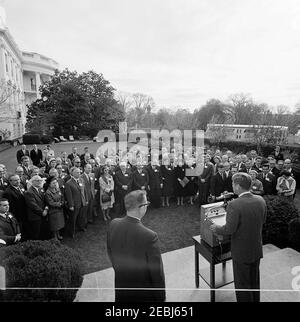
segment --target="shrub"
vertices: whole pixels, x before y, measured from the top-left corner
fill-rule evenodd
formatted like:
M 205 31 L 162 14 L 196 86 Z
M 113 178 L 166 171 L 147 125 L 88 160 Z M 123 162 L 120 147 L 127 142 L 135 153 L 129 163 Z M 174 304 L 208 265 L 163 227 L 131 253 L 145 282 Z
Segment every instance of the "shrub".
M 23 137 L 23 143 L 26 144 L 40 144 L 40 135 L 38 134 L 24 134 Z
M 266 222 L 263 228 L 263 240 L 264 244 L 271 243 L 281 248 L 288 247 L 290 246 L 289 231 L 289 224 L 291 220 L 298 218 L 299 214 L 296 206 L 285 198 L 280 196 L 264 196 L 267 206 L 267 217 Z
M 54 240 L 49 241 L 30 241 L 16 245 L 0 249 L 0 264 L 6 269 L 6 280 L 7 290 L 3 292 L 4 301 L 31 301 L 44 302 L 46 301 L 71 302 L 75 299 L 78 288 L 81 286 L 83 279 L 81 258 L 74 250 Z M 23 290 L 9 290 L 9 288 L 26 288 Z
M 48 135 L 44 135 L 42 136 L 41 136 L 40 140 L 42 144 L 49 144 L 53 142 L 53 137 L 52 137 Z
M 291 246 L 291 247 L 300 252 L 300 217 L 296 218 L 294 218 L 294 219 L 290 221 L 288 228 L 289 232 L 289 238 Z

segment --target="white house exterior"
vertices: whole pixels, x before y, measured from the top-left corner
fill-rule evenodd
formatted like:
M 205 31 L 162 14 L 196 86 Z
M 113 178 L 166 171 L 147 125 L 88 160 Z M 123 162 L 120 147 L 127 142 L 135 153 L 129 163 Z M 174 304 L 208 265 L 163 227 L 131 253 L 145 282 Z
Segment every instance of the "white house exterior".
M 21 142 L 22 135 L 25 133 L 26 117 L 27 110 L 25 105 L 28 105 L 40 97 L 39 91 L 39 87 L 45 83 L 54 73 L 59 67 L 58 63 L 52 59 L 38 53 L 22 52 L 12 37 L 6 24 L 6 17 L 4 8 L 0 6 L 0 84 L 2 84 L 2 89 L 0 86 L 0 98 L 4 90 L 3 85 L 9 82 L 15 87 L 13 93 L 3 104 L 0 100 L 0 141 L 5 140 Z

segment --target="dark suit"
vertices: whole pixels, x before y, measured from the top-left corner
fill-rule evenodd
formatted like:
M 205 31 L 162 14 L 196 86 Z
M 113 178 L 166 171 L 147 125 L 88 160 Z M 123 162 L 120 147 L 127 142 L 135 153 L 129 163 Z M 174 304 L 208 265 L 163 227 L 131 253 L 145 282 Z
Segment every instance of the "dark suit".
M 213 176 L 214 172 L 214 168 L 213 164 L 209 162 L 210 163 L 205 164 L 203 171 L 199 178 L 199 206 L 206 204 L 207 204 L 207 201 L 209 192 L 211 177 Z M 200 180 L 203 179 L 206 181 L 204 183 Z
M 125 174 L 120 170 L 118 171 L 117 171 L 114 177 L 116 195 L 116 199 L 118 203 L 120 206 L 120 214 L 121 216 L 125 214 L 125 210 L 124 199 L 127 194 L 132 191 L 133 179 L 132 174 L 131 172 L 127 170 Z M 125 190 L 121 187 L 125 185 L 129 187 L 127 188 L 129 189 Z
M 257 167 L 256 164 L 254 164 L 251 169 L 251 170 L 255 170 L 258 174 L 259 173 L 263 171 Z
M 80 155 L 79 154 L 75 154 L 75 156 L 72 152 L 72 154 L 68 155 L 68 160 L 69 158 L 73 165 L 73 160 L 78 157 L 79 159 L 80 157 Z
M 275 166 L 272 170 L 271 168 L 271 172 L 275 175 L 276 179 L 277 180 L 280 175 L 281 171 L 276 167 Z
M 43 154 L 41 150 L 39 149 L 38 148 L 36 152 L 34 149 L 30 151 L 30 157 L 34 166 L 38 166 L 43 159 Z
M 146 169 L 143 169 L 140 174 L 137 169 L 133 174 L 133 190 L 141 190 L 141 189 L 144 185 L 146 192 L 148 189 L 149 181 L 149 177 L 148 173 Z
M 26 169 L 23 165 L 22 167 L 24 172 L 23 176 L 24 176 L 26 180 L 30 180 L 31 176 L 31 171 L 29 167 L 27 168 Z
M 17 221 L 12 215 L 8 213 L 8 218 L 5 218 L 0 215 L 0 239 L 4 240 L 5 241 L 7 245 L 12 245 L 15 243 L 15 239 L 18 234 L 20 234 L 20 229 L 19 225 Z
M 267 208 L 264 199 L 260 196 L 254 195 L 250 192 L 228 203 L 227 212 L 226 225 L 222 227 L 217 227 L 216 233 L 220 235 L 231 235 L 231 250 L 233 262 L 233 267 L 235 286 L 236 289 L 259 289 L 260 285 L 259 266 L 260 260 L 263 256 L 262 239 L 262 231 L 263 225 L 266 219 Z M 253 291 L 236 291 L 237 301 L 256 302 L 260 300 L 260 293 Z
M 247 172 L 246 166 L 245 163 L 242 162 L 237 165 L 238 167 L 238 172 Z
M 88 206 L 84 206 L 84 216 L 86 216 L 86 220 L 87 224 L 89 222 L 91 223 L 93 220 L 93 208 L 95 195 L 95 191 L 94 187 L 95 183 L 94 179 L 94 175 L 91 174 L 91 175 L 87 177 L 87 175 L 85 173 L 81 175 L 84 185 L 84 190 L 86 202 L 88 202 Z
M 115 302 L 144 302 L 165 301 L 165 280 L 163 266 L 157 234 L 143 225 L 139 219 L 126 216 L 120 219 L 116 219 L 111 222 L 108 232 L 107 244 L 108 254 L 115 272 Z M 142 290 L 118 290 L 118 288 L 138 288 Z M 146 290 L 149 288 L 159 288 L 163 290 Z
M 5 178 L 0 178 L 0 198 L 2 197 L 4 193 L 7 189 L 9 185 L 9 181 Z
M 232 174 L 230 170 L 227 174 L 225 171 L 224 175 L 225 173 L 225 191 L 229 192 L 233 192 L 232 181 Z
M 277 180 L 275 175 L 271 172 L 270 172 L 265 175 L 262 172 L 258 174 L 257 179 L 261 181 L 263 185 L 264 194 L 267 195 L 276 195 L 277 193 L 276 187 L 277 183 Z
M 27 236 L 26 223 L 27 225 L 27 209 L 26 205 L 25 196 L 24 198 L 25 191 L 22 191 L 23 188 L 17 189 L 10 185 L 6 190 L 3 195 L 3 198 L 5 198 L 9 201 L 10 211 L 12 214 L 17 220 L 19 222 L 22 235 L 23 239 Z
M 86 224 L 85 217 L 84 218 L 83 208 L 86 204 L 84 192 L 84 185 L 81 179 L 79 179 L 79 184 L 74 180 L 76 179 L 72 178 L 66 182 L 65 187 L 65 196 L 67 203 L 68 208 L 74 207 L 74 211 L 69 211 L 70 214 L 68 222 L 68 229 L 71 236 L 73 237 L 75 236 L 76 222 L 78 225 L 79 229 L 84 229 Z
M 21 160 L 23 156 L 27 156 L 30 157 L 29 151 L 27 149 L 24 154 L 23 150 L 18 150 L 17 152 L 17 156 L 16 154 L 18 164 L 21 164 Z
M 219 197 L 225 190 L 225 181 L 223 177 L 222 177 L 220 173 L 215 174 L 217 175 L 212 176 L 210 186 L 210 191 L 212 196 Z
M 279 160 L 284 160 L 284 157 L 282 153 L 280 151 L 276 156 L 275 150 L 272 155 L 273 155 L 277 163 Z
M 29 238 L 33 240 L 46 239 L 49 235 L 47 228 L 47 224 L 46 217 L 42 216 L 45 208 L 45 197 L 44 192 L 39 189 L 38 192 L 32 185 L 24 195 L 27 208 L 28 225 L 29 233 Z
M 82 154 L 80 157 L 82 164 L 84 162 L 85 164 L 84 157 L 85 159 L 85 154 Z M 90 159 L 94 159 L 94 155 L 90 153 L 89 152 L 90 156 Z

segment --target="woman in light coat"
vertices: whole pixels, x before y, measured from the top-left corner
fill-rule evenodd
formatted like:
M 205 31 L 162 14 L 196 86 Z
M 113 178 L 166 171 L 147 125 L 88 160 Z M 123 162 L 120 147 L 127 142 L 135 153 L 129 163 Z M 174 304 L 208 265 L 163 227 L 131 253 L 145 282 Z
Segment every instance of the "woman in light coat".
M 110 167 L 106 165 L 105 165 L 103 169 L 103 174 L 100 178 L 99 180 L 100 190 L 100 205 L 102 210 L 104 222 L 111 219 L 110 214 L 110 210 L 112 209 L 115 202 L 114 191 L 114 182 L 113 178 L 110 174 Z

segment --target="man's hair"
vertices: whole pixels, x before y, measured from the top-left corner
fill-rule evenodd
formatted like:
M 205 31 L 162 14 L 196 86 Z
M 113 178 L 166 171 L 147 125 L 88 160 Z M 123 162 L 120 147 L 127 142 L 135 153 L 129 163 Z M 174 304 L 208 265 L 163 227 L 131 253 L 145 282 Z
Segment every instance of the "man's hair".
M 280 176 L 286 175 L 284 176 L 290 177 L 291 175 L 291 173 L 289 171 L 285 170 L 284 170 L 280 172 Z
M 136 190 L 126 195 L 124 200 L 125 206 L 126 211 L 134 210 L 135 209 L 145 201 L 146 193 L 145 191 L 140 190 Z
M 20 177 L 16 174 L 12 174 L 10 175 L 9 175 L 8 179 L 10 183 L 12 179 L 12 178 L 18 176 L 16 177 Z
M 3 202 L 9 202 L 8 199 L 4 198 L 0 198 L 0 204 Z
M 70 170 L 70 174 L 72 175 L 75 170 L 80 169 L 76 167 L 72 167 Z
M 28 156 L 24 156 L 21 158 L 21 162 L 22 162 L 27 159 L 29 160 L 30 158 Z
M 242 173 L 240 172 L 233 175 L 232 180 L 234 184 L 238 184 L 242 189 L 249 191 L 252 183 L 250 175 L 246 174 L 248 173 Z

